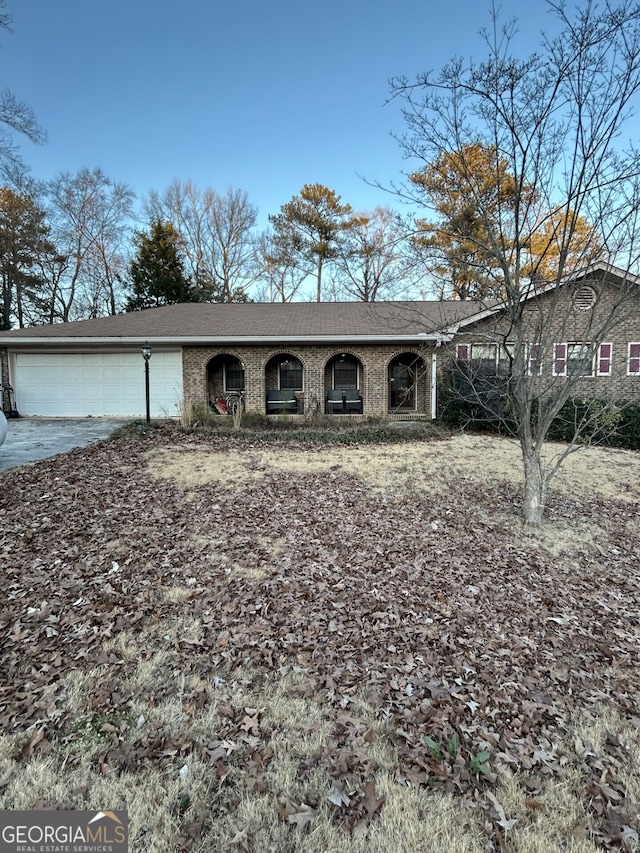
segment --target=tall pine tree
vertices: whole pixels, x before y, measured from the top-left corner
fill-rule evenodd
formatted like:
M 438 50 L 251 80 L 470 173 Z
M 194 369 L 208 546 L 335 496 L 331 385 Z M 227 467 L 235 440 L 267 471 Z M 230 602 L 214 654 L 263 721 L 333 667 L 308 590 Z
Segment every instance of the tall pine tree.
M 298 196 L 294 196 L 291 201 L 281 207 L 281 213 L 269 217 L 275 233 L 275 237 L 281 247 L 286 246 L 291 258 L 300 269 L 315 269 L 317 301 L 322 300 L 322 276 L 324 265 L 334 259 L 338 253 L 338 246 L 341 236 L 351 229 L 366 222 L 366 217 L 354 214 L 350 205 L 341 203 L 339 195 L 321 184 L 305 185 Z

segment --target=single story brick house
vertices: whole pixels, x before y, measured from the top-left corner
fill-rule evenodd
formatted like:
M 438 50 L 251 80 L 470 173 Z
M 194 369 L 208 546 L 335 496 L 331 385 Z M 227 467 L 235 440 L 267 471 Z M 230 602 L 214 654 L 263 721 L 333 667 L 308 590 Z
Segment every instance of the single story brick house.
M 299 303 L 179 304 L 101 318 L 0 332 L 0 354 L 4 409 L 11 404 L 20 415 L 57 417 L 108 416 L 141 417 L 145 412 L 145 363 L 140 350 L 147 341 L 151 348 L 149 367 L 151 416 L 177 418 L 185 404 L 215 409 L 228 393 L 241 391 L 246 410 L 270 415 L 285 411 L 298 418 L 319 413 L 395 418 L 434 418 L 438 416 L 437 380 L 442 366 L 452 359 L 499 363 L 501 349 L 495 335 L 508 336 L 499 302 L 490 308 L 477 302 L 455 300 L 365 303 Z M 582 372 L 589 396 L 612 392 L 625 399 L 640 399 L 640 298 L 592 358 L 586 350 L 592 312 L 604 303 L 599 295 L 630 281 L 621 270 L 598 264 L 565 287 L 569 309 L 546 356 L 535 350 L 536 372 L 544 368 L 555 377 Z M 533 320 L 557 292 L 543 287 L 528 300 Z

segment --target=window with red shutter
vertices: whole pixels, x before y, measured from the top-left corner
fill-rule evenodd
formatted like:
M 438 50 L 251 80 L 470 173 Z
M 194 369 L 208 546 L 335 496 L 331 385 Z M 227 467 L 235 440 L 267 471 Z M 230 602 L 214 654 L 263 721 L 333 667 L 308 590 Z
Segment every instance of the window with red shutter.
M 601 343 L 598 349 L 596 374 L 599 376 L 611 376 L 612 358 L 612 343 Z
M 567 345 L 563 343 L 556 343 L 554 346 L 554 363 L 553 374 L 556 376 L 566 376 L 566 365 Z
M 628 362 L 628 375 L 640 375 L 640 343 L 629 343 Z
M 529 348 L 528 369 L 528 374 L 533 375 L 536 373 L 540 373 L 542 365 L 539 358 L 540 348 L 538 344 L 531 344 Z

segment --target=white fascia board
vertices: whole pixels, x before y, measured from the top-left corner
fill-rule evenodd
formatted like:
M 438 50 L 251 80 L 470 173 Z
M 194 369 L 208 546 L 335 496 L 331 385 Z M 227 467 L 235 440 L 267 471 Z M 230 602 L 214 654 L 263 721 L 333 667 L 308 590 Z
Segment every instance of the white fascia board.
M 78 347 L 87 348 L 106 348 L 105 345 L 110 345 L 109 349 L 130 351 L 132 347 L 140 347 L 149 339 L 145 338 L 138 339 L 77 337 L 51 338 L 16 338 L 5 341 L 0 340 L 0 348 L 5 348 L 10 351 L 16 349 L 50 350 L 57 349 L 67 350 Z M 170 350 L 179 351 L 181 344 L 173 340 L 159 339 L 153 343 L 165 351 Z
M 491 308 L 484 309 L 477 313 L 457 322 L 455 325 L 447 327 L 446 331 L 449 335 L 451 337 L 458 333 L 460 329 L 478 322 L 494 315 L 504 309 L 505 305 L 501 304 L 500 306 L 495 306 Z
M 310 336 L 301 337 L 291 336 L 257 336 L 253 337 L 239 336 L 220 337 L 186 336 L 166 338 L 152 335 L 128 338 L 100 337 L 14 337 L 3 341 L 0 337 L 0 347 L 12 348 L 16 346 L 28 346 L 37 348 L 48 347 L 94 346 L 141 346 L 147 341 L 151 346 L 176 347 L 187 345 L 212 346 L 231 345 L 243 345 L 247 346 L 264 345 L 342 344 L 375 343 L 419 343 L 426 344 L 449 340 L 448 335 L 441 333 L 418 333 L 413 335 L 376 335 Z

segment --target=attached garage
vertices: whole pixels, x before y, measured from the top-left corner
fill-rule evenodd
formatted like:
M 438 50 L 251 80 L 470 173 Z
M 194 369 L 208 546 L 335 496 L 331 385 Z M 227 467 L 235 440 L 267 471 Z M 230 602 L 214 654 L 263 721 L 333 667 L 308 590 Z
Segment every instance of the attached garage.
M 108 352 L 93 352 L 17 351 L 12 354 L 12 370 L 17 409 L 24 416 L 70 417 L 105 416 L 142 417 L 145 413 L 145 388 L 144 363 L 139 350 L 132 351 Z M 182 355 L 180 349 L 162 351 L 154 348 L 149 366 L 151 416 L 158 418 L 178 416 L 182 397 Z

